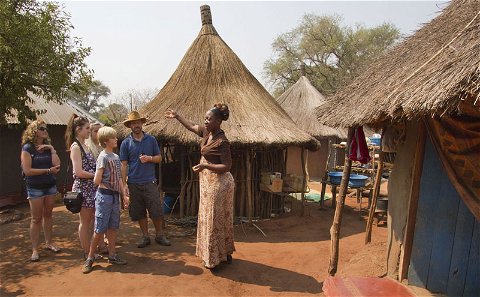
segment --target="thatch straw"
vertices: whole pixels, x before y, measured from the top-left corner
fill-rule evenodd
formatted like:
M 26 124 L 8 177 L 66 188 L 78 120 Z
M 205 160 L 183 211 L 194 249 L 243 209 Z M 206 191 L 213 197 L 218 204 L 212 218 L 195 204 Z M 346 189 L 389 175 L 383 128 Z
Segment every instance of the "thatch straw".
M 165 141 L 189 145 L 198 143 L 198 137 L 185 129 L 176 120 L 168 120 L 164 118 L 164 112 L 170 108 L 175 109 L 182 116 L 203 125 L 205 112 L 218 102 L 226 103 L 230 110 L 230 119 L 222 124 L 222 128 L 233 145 L 263 146 L 268 145 L 276 145 L 280 146 L 295 145 L 306 146 L 312 148 L 317 146 L 318 142 L 307 133 L 299 129 L 272 97 L 248 70 L 237 56 L 220 37 L 211 23 L 211 17 L 208 7 L 202 7 L 202 19 L 203 25 L 199 34 L 181 61 L 178 67 L 169 80 L 154 99 L 141 109 L 140 113 L 149 119 L 143 130 Z M 121 135 L 125 136 L 130 131 L 118 125 Z
M 329 137 L 337 137 L 345 140 L 347 136 L 346 129 L 338 129 L 323 125 L 317 120 L 315 113 L 315 108 L 325 101 L 326 101 L 325 97 L 313 86 L 306 76 L 302 75 L 296 83 L 289 88 L 282 94 L 276 100 L 280 105 L 297 125 L 299 127 L 314 137 L 318 139 Z
M 315 110 L 318 118 L 324 124 L 344 127 L 380 123 L 385 121 L 416 118 L 454 112 L 461 100 L 473 95 L 477 101 L 480 95 L 480 0 L 454 0 L 441 14 L 410 37 L 375 61 L 368 70 L 358 77 L 348 86 L 338 92 Z

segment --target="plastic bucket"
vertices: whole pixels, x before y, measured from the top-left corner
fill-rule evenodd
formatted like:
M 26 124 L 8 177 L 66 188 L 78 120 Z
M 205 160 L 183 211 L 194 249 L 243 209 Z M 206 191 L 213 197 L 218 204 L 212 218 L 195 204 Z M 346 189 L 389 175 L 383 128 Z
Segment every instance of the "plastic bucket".
M 175 198 L 174 198 L 170 196 L 164 196 L 163 211 L 164 214 L 168 214 L 171 213 L 173 207 L 174 201 L 175 203 Z

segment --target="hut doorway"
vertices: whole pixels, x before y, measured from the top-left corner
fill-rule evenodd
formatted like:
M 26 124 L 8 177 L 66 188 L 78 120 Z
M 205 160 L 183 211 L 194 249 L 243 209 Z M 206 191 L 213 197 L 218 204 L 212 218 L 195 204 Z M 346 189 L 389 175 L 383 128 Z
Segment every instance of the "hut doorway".
M 453 296 L 479 296 L 480 292 L 480 222 L 476 220 L 462 200 L 449 179 L 436 151 L 431 141 L 427 135 L 425 147 L 424 161 L 420 184 L 420 190 L 411 257 L 408 274 L 408 283 L 436 292 Z

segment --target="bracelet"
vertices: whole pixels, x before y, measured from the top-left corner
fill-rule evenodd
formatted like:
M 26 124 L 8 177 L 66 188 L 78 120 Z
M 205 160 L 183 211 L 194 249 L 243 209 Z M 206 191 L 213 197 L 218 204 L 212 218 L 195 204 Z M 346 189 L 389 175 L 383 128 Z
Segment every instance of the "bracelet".
M 153 160 L 153 156 L 149 156 L 151 157 L 150 162 L 154 161 Z
M 51 154 L 57 154 L 57 153 L 54 149 L 53 151 L 52 149 Z
M 49 175 L 51 172 L 50 167 L 48 170 L 47 168 L 47 173 L 45 174 Z

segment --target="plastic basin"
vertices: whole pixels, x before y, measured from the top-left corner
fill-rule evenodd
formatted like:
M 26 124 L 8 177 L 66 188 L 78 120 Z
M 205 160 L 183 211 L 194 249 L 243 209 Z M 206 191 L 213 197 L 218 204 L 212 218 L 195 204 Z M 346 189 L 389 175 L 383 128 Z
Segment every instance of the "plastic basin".
M 380 146 L 381 142 L 381 138 L 379 137 L 371 137 L 369 138 L 371 142 L 371 143 L 377 146 Z
M 367 176 L 356 174 L 350 174 L 350 177 L 349 186 L 355 188 L 361 187 L 365 186 L 365 183 L 368 178 Z M 343 174 L 343 172 L 329 172 L 328 175 L 331 183 L 335 185 L 340 185 Z

